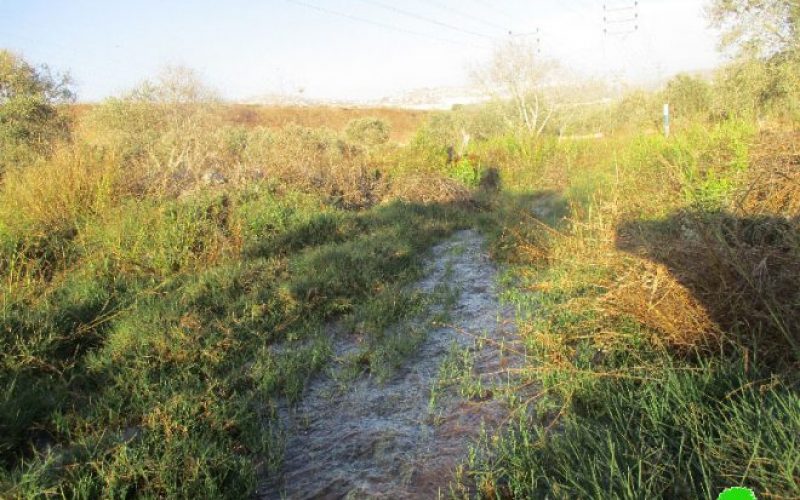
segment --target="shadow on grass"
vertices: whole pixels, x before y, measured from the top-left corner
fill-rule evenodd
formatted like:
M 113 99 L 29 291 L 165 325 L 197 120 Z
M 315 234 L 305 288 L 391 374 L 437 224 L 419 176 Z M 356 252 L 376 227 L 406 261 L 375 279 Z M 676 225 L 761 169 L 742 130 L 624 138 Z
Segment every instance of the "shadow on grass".
M 500 212 L 499 216 L 504 218 L 503 222 L 514 222 L 514 218 L 527 218 L 532 217 L 552 228 L 557 228 L 569 213 L 569 205 L 561 192 L 554 190 L 539 190 L 527 192 L 505 192 L 491 199 L 495 204 L 499 204 Z
M 318 309 L 324 317 L 350 310 L 350 302 L 374 293 L 387 284 L 408 280 L 417 269 L 420 253 L 454 230 L 471 225 L 475 207 L 462 203 L 445 203 L 417 204 L 397 201 L 378 206 L 363 212 L 339 211 L 314 214 L 295 223 L 282 232 L 244 249 L 244 259 L 251 261 L 275 257 L 283 257 L 289 259 L 289 275 L 286 283 L 295 299 L 311 309 Z
M 324 362 L 324 349 L 310 350 L 287 363 L 273 356 L 268 345 L 283 339 L 313 337 L 326 319 L 348 312 L 379 292 L 413 279 L 420 271 L 423 253 L 441 238 L 473 223 L 471 207 L 460 204 L 415 204 L 395 202 L 360 212 L 330 210 L 319 214 L 313 212 L 239 255 L 231 255 L 214 265 L 188 268 L 162 278 L 140 275 L 134 265 L 111 276 L 96 273 L 91 260 L 107 258 L 97 254 L 71 271 L 82 280 L 65 280 L 42 292 L 42 297 L 6 304 L 0 325 L 3 344 L 0 401 L 0 491 L 58 491 L 67 496 L 125 496 L 135 492 L 144 496 L 244 496 L 252 484 L 252 462 L 268 453 L 258 408 L 290 387 L 301 386 Z M 203 457 L 190 467 L 174 466 L 186 457 Z M 60 458 L 49 463 L 44 448 L 56 450 Z M 41 475 L 24 476 L 40 469 Z
M 490 244 L 490 252 L 493 258 L 509 264 L 521 264 L 539 266 L 549 263 L 550 251 L 554 242 L 553 237 L 560 230 L 569 211 L 568 203 L 559 192 L 551 190 L 531 192 L 506 192 L 482 201 L 492 209 L 480 218 L 482 230 L 488 237 Z
M 569 206 L 567 201 L 560 192 L 552 190 L 545 190 L 533 193 L 529 193 L 516 195 L 518 200 L 517 203 L 524 203 L 530 206 L 531 211 L 536 218 L 553 228 L 558 227 L 560 223 L 569 213 Z
M 569 304 L 579 286 L 592 283 L 589 274 L 570 274 L 567 282 L 540 292 L 548 297 L 529 306 L 537 317 L 553 320 L 545 324 L 543 372 L 536 359 L 534 376 L 545 385 L 535 413 L 502 437 L 486 439 L 471 472 L 489 497 L 510 498 L 715 498 L 723 488 L 736 484 L 748 485 L 763 496 L 794 497 L 799 491 L 795 436 L 800 426 L 796 372 L 778 370 L 794 363 L 791 344 L 798 341 L 800 255 L 798 241 L 798 220 L 775 217 L 747 217 L 698 211 L 675 213 L 661 220 L 634 220 L 621 225 L 616 236 L 617 248 L 662 265 L 712 313 L 715 322 L 735 333 L 761 354 L 758 365 L 734 351 L 730 356 L 702 356 L 688 360 L 639 341 L 639 335 L 624 335 L 622 325 L 609 324 L 608 331 L 621 332 L 619 345 L 603 345 L 605 327 L 594 319 L 584 324 L 581 313 L 595 314 L 594 307 L 575 309 Z M 516 257 L 525 244 L 536 243 L 538 224 L 526 235 L 524 223 L 507 245 Z M 559 199 L 556 194 L 513 196 L 508 202 L 529 211 L 532 200 Z M 576 345 L 575 362 L 565 360 L 563 345 Z M 558 428 L 545 416 L 551 411 L 557 414 Z M 577 342 L 569 338 L 569 331 L 578 331 Z M 576 317 L 579 330 L 568 323 Z M 594 356 L 603 350 L 608 356 Z
M 771 359 L 782 358 L 787 361 L 800 361 L 800 253 L 800 218 L 790 219 L 772 216 L 743 217 L 723 212 L 681 211 L 659 220 L 638 220 L 622 224 L 617 231 L 617 248 L 666 266 L 675 279 L 688 289 L 707 311 L 713 321 L 725 331 L 735 334 L 740 342 L 758 352 L 767 353 Z

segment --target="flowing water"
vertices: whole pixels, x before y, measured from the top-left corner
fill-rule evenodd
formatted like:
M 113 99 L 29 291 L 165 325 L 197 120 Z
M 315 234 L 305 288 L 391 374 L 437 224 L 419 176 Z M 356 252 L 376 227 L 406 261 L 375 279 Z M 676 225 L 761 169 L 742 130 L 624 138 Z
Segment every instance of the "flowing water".
M 282 472 L 258 491 L 261 498 L 435 498 L 448 495 L 456 468 L 466 457 L 470 444 L 480 436 L 482 429 L 490 433 L 499 430 L 508 416 L 508 408 L 498 389 L 507 381 L 509 367 L 520 364 L 521 355 L 513 353 L 516 341 L 511 312 L 502 308 L 498 300 L 495 268 L 483 249 L 483 239 L 476 231 L 460 232 L 433 249 L 426 278 L 415 285 L 422 293 L 432 293 L 437 287 L 446 286 L 458 291 L 458 297 L 449 309 L 447 326 L 427 322 L 428 332 L 423 343 L 387 381 L 365 377 L 349 382 L 344 389 L 335 377 L 321 376 L 311 384 L 299 405 L 280 411 L 287 439 Z M 463 390 L 463 384 L 445 386 L 443 365 L 460 356 L 459 352 L 467 354 L 472 391 Z M 354 351 L 354 341 L 341 334 L 334 348 L 338 355 Z M 414 325 L 396 325 L 400 329 L 424 326 L 426 321 L 417 319 Z

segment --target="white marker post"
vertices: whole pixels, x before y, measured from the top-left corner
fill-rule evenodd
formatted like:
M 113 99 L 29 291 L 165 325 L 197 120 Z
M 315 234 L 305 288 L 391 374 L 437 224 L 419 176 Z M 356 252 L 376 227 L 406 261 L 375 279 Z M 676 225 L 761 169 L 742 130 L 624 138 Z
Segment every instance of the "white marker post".
M 665 137 L 669 138 L 670 132 L 670 107 L 669 103 L 665 103 L 663 110 L 664 132 Z

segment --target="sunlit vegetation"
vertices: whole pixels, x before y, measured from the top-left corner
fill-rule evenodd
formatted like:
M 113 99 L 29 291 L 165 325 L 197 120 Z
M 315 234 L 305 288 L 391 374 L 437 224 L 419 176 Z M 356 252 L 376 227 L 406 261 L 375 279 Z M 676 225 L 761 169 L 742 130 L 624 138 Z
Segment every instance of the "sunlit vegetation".
M 491 255 L 504 266 L 504 300 L 516 306 L 518 328 L 530 356 L 517 384 L 538 387 L 537 397 L 519 401 L 508 432 L 477 445 L 458 480 L 478 488 L 453 488 L 489 498 L 713 498 L 726 486 L 748 486 L 764 497 L 800 497 L 800 380 L 800 153 L 796 149 L 800 81 L 795 40 L 763 53 L 745 53 L 710 79 L 681 75 L 657 92 L 636 92 L 576 110 L 550 101 L 546 121 L 521 109 L 524 96 L 413 117 L 398 111 L 331 119 L 329 126 L 276 122 L 270 111 L 224 104 L 187 70 L 171 70 L 122 96 L 76 110 L 70 106 L 69 82 L 0 51 L 0 275 L 2 279 L 0 375 L 0 497 L 244 497 L 280 465 L 281 447 L 274 411 L 279 400 L 298 401 L 307 383 L 332 357 L 327 325 L 335 319 L 375 332 L 404 316 L 403 287 L 419 278 L 426 250 L 458 228 L 477 227 L 489 237 Z M 370 349 L 361 366 L 384 375 L 417 345 L 395 339 L 402 349 Z M 660 109 L 667 100 L 675 112 L 669 138 L 660 131 Z M 724 10 L 718 10 L 719 23 L 731 22 Z

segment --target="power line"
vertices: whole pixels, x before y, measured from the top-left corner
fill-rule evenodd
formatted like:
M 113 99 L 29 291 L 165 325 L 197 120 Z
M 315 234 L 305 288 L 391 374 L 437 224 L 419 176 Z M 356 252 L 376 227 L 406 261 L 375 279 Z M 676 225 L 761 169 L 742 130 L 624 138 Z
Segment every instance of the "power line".
M 300 6 L 326 14 L 351 20 L 394 31 L 419 37 L 427 38 L 441 42 L 460 46 L 469 45 L 480 48 L 489 48 L 487 46 L 470 42 L 461 42 L 454 40 L 424 33 L 377 21 L 322 7 L 299 0 L 284 0 L 290 3 Z
M 604 3 L 603 10 L 604 35 L 619 36 L 626 36 L 635 32 L 638 30 L 639 16 L 639 0 L 635 0 L 627 5 L 610 6 Z
M 496 38 L 482 33 L 481 33 L 461 28 L 430 18 L 408 11 L 374 0 L 359 0 L 359 1 L 391 11 L 395 13 L 419 20 L 452 30 L 467 34 L 492 40 Z
M 473 0 L 473 2 L 483 6 L 489 9 L 493 12 L 499 13 L 505 17 L 511 20 L 517 20 L 517 16 L 514 16 L 497 8 L 497 6 L 491 2 L 484 0 Z
M 448 6 L 436 0 L 426 0 L 426 3 L 436 6 L 443 10 L 454 13 L 465 19 L 469 19 L 493 28 L 498 29 L 504 32 L 511 32 L 508 28 L 472 14 L 455 10 Z
M 617 12 L 624 12 L 638 9 L 638 1 L 635 1 L 633 5 L 625 6 L 613 7 L 609 7 L 605 5 L 603 6 L 603 10 L 610 13 Z

